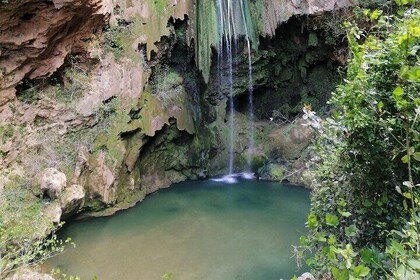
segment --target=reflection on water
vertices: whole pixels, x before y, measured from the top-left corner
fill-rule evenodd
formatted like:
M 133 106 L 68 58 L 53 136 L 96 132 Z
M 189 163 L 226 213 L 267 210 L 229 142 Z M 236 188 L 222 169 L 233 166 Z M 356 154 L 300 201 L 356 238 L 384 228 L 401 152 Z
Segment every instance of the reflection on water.
M 173 280 L 266 280 L 283 278 L 288 279 L 297 271 L 291 250 L 293 244 L 297 244 L 300 234 L 306 231 L 304 225 L 309 208 L 309 194 L 306 190 L 296 187 L 285 186 L 275 183 L 250 180 L 240 180 L 234 184 L 211 181 L 203 181 L 182 183 L 148 196 L 145 201 L 130 209 L 117 214 L 112 217 L 94 219 L 71 223 L 63 229 L 62 235 L 71 237 L 77 246 L 52 259 L 47 266 L 57 266 L 64 272 L 89 280 L 95 275 L 101 280 L 122 279 L 159 280 L 161 275 L 171 271 Z

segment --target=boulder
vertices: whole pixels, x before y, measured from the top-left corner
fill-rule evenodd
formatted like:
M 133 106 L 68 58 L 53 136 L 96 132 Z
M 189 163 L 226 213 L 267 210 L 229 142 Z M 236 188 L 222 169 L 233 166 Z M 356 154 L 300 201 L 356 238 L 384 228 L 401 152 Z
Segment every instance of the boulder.
M 47 220 L 53 222 L 51 223 L 57 224 L 60 222 L 62 213 L 61 206 L 57 203 L 49 203 L 51 204 L 47 204 L 43 205 L 42 210 L 41 210 L 44 216 Z
M 302 125 L 304 123 L 302 119 L 300 119 L 295 122 L 286 126 L 279 127 L 272 130 L 269 136 L 272 144 L 272 149 L 269 153 L 271 157 L 279 157 L 285 160 L 291 160 L 298 159 L 301 155 L 303 150 L 307 148 L 310 144 L 315 134 L 312 128 Z
M 106 162 L 106 154 L 102 151 L 100 151 L 97 156 L 92 156 L 87 164 L 87 168 L 86 172 L 82 173 L 80 180 L 81 182 L 85 182 L 84 186 L 85 185 L 90 197 L 92 198 L 94 197 L 99 199 L 102 203 L 107 204 L 111 204 L 115 203 L 116 199 L 116 193 L 117 187 L 115 183 L 117 178 L 114 173 L 114 169 L 109 167 Z
M 277 181 L 281 181 L 284 179 L 286 167 L 280 164 L 274 163 L 269 163 L 259 169 L 258 171 L 258 175 L 260 179 L 264 180 Z
M 35 195 L 40 195 L 47 194 L 51 199 L 55 199 L 59 197 L 65 187 L 67 182 L 65 174 L 61 172 L 54 168 L 47 168 L 35 175 L 32 185 L 32 189 Z
M 14 275 L 6 279 L 9 280 L 54 280 L 54 278 L 50 275 L 46 274 L 31 270 L 31 269 L 26 268 L 16 272 Z
M 65 189 L 63 194 L 61 197 L 61 205 L 62 215 L 64 218 L 79 211 L 82 207 L 84 203 L 85 193 L 83 186 L 75 184 Z

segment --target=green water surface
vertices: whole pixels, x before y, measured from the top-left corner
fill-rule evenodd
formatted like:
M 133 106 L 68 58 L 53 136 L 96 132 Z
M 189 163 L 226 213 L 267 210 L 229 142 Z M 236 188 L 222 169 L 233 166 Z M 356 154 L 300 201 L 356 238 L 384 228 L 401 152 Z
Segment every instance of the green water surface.
M 97 276 L 99 280 L 122 279 L 159 280 L 163 274 L 170 272 L 173 280 L 277 280 L 281 278 L 288 279 L 299 272 L 292 256 L 292 245 L 298 244 L 299 236 L 306 231 L 304 225 L 309 208 L 309 192 L 299 187 L 283 185 L 277 183 L 252 180 L 242 180 L 234 184 L 209 181 L 199 181 L 182 183 L 149 195 L 143 202 L 132 208 L 110 217 L 73 222 L 64 227 L 61 233 L 63 237 L 70 236 L 77 246 L 52 259 L 46 266 L 60 268 L 62 272 L 80 276 L 82 280 Z

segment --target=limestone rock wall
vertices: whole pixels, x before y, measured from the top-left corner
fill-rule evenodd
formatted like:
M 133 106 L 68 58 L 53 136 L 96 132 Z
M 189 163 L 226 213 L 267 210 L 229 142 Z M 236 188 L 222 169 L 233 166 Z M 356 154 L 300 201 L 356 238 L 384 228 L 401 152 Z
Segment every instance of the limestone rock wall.
M 92 37 L 103 25 L 108 20 L 112 10 L 112 2 L 107 0 L 87 0 L 73 1 L 59 0 L 49 1 L 23 0 L 0 4 L 0 106 L 8 101 L 14 99 L 15 86 L 25 78 L 32 79 L 53 74 L 63 63 L 68 54 L 78 52 L 85 47 L 85 41 Z

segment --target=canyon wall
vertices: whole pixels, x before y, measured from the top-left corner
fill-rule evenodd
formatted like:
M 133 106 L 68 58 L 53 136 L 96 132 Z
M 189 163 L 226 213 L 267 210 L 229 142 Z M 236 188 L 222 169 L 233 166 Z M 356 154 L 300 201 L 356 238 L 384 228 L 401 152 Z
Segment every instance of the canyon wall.
M 214 10 L 214 2 L 185 0 L 111 0 L 47 1 L 19 0 L 0 4 L 0 114 L 1 160 L 0 189 L 15 184 L 17 176 L 24 179 L 28 187 L 34 185 L 32 180 L 48 168 L 54 168 L 67 177 L 65 189 L 83 188 L 85 197 L 72 211 L 96 211 L 104 209 L 110 213 L 116 209 L 128 207 L 141 200 L 149 193 L 187 179 L 197 179 L 226 173 L 228 139 L 226 89 L 219 87 L 213 53 L 218 38 L 210 35 L 214 24 L 210 12 Z M 295 119 L 304 102 L 321 106 L 339 78 L 335 70 L 345 60 L 342 43 L 335 40 L 331 30 L 325 27 L 322 14 L 354 4 L 351 0 L 313 1 L 289 1 L 265 0 L 248 3 L 254 31 L 254 47 L 252 59 L 256 100 L 256 150 L 250 151 L 246 141 L 248 125 L 243 109 L 248 73 L 243 42 L 238 43 L 239 54 L 235 66 L 237 70 L 234 89 L 237 102 L 235 164 L 239 170 L 245 164 L 246 153 L 252 153 L 255 170 L 265 165 L 278 170 L 274 179 L 284 179 L 290 170 L 283 163 L 303 165 L 299 160 L 302 151 L 309 143 L 312 134 L 301 127 Z M 275 112 L 285 118 L 269 121 Z M 202 12 L 209 11 L 209 17 L 203 21 Z M 308 18 L 296 15 L 313 15 Z M 61 202 L 62 212 L 67 211 Z M 80 191 L 76 195 L 80 202 Z

